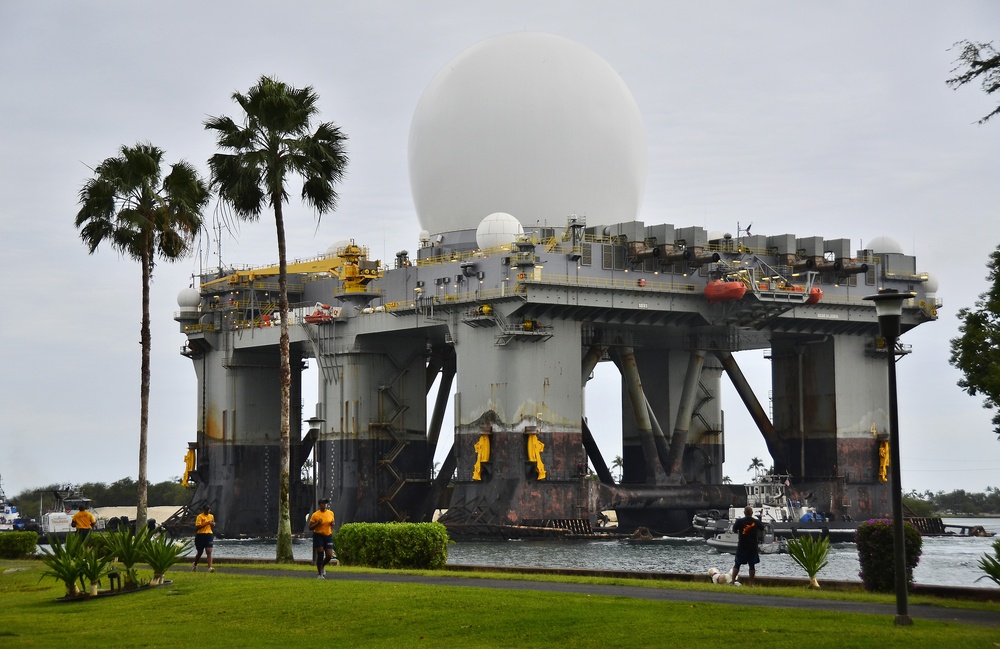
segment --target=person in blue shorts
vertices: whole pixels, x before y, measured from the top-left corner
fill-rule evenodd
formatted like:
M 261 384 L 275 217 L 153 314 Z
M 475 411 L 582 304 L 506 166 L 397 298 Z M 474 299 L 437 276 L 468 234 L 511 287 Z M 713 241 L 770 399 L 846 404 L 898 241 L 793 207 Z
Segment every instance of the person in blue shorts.
M 313 547 L 318 578 L 325 579 L 325 566 L 331 562 L 333 554 L 333 535 L 334 513 L 328 509 L 329 500 L 321 499 L 318 504 L 319 509 L 310 516 L 308 528 L 313 532 Z
M 736 584 L 741 565 L 747 564 L 749 568 L 749 585 L 754 585 L 755 575 L 755 566 L 760 562 L 759 553 L 759 544 L 764 535 L 764 523 L 758 518 L 753 518 L 753 507 L 747 506 L 744 510 L 744 517 L 737 520 L 731 530 L 738 535 L 738 541 L 735 562 L 732 572 L 732 582 Z
M 197 571 L 199 561 L 204 551 L 207 559 L 208 572 L 214 572 L 214 568 L 212 564 L 212 556 L 214 544 L 214 531 L 215 521 L 214 516 L 211 512 L 210 506 L 206 504 L 196 518 L 195 525 L 196 529 L 195 540 L 196 555 L 194 561 L 193 570 Z

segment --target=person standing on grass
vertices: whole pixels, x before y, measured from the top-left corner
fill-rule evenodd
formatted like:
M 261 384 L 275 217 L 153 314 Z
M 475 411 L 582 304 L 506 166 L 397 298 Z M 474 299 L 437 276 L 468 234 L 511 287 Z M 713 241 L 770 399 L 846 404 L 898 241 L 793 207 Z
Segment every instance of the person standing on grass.
M 215 520 L 209 505 L 205 504 L 202 509 L 200 514 L 196 517 L 195 524 L 196 531 L 195 538 L 196 555 L 194 561 L 193 570 L 197 571 L 199 561 L 204 551 L 207 560 L 208 572 L 214 572 L 212 558 L 214 543 L 214 532 Z
M 731 530 L 737 534 L 738 540 L 735 562 L 732 572 L 732 582 L 736 585 L 741 565 L 747 564 L 749 568 L 749 585 L 753 586 L 755 578 L 755 566 L 760 562 L 759 553 L 759 544 L 764 534 L 764 526 L 761 520 L 752 516 L 753 510 L 751 506 L 746 506 L 744 510 L 744 517 L 737 520 Z
M 319 509 L 310 516 L 308 528 L 313 532 L 313 550 L 319 579 L 325 579 L 325 566 L 331 562 L 333 554 L 333 535 L 334 513 L 328 509 L 329 500 L 321 499 L 318 504 Z
M 86 504 L 81 503 L 79 506 L 79 511 L 73 515 L 71 525 L 81 537 L 84 541 L 92 530 L 93 526 L 96 522 L 96 518 L 87 508 Z

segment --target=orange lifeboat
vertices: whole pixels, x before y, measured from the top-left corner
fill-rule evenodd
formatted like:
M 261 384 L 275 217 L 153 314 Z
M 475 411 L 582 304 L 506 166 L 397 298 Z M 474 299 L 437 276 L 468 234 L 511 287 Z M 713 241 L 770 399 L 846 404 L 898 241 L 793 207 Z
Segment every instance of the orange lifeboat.
M 730 281 L 712 280 L 705 286 L 704 293 L 710 304 L 713 303 L 739 300 L 746 294 L 746 286 L 742 282 L 736 281 Z
M 808 304 L 815 304 L 821 301 L 823 294 L 822 289 L 814 285 L 809 292 L 809 296 L 806 302 Z
M 317 303 L 314 312 L 304 317 L 305 322 L 313 324 L 322 324 L 332 322 L 333 318 L 330 312 L 330 305 L 327 304 Z

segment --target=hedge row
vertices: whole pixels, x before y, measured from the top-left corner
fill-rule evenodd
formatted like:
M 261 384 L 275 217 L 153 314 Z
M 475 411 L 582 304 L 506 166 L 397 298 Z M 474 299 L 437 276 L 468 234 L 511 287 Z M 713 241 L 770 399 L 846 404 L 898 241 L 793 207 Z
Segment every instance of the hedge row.
M 7 559 L 17 559 L 26 557 L 35 553 L 38 542 L 38 535 L 34 532 L 11 532 L 0 533 L 0 558 Z
M 388 569 L 408 568 L 413 569 L 437 569 L 443 567 L 448 559 L 447 546 L 450 541 L 445 526 L 436 523 L 351 523 L 343 525 L 334 539 L 338 561 L 343 565 L 363 566 Z

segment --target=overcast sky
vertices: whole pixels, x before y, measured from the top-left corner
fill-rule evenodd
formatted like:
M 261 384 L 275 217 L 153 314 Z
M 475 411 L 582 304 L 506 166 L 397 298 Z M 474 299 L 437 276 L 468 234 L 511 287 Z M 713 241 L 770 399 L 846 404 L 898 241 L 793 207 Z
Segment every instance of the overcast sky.
M 0 386 L 0 476 L 7 494 L 56 482 L 112 481 L 138 472 L 140 270 L 104 246 L 91 257 L 73 225 L 79 191 L 93 166 L 125 145 L 147 140 L 165 150 L 168 162 L 184 158 L 204 171 L 215 142 L 201 124 L 209 114 L 239 116 L 230 94 L 248 89 L 262 73 L 317 90 L 323 119 L 337 123 L 349 136 L 350 161 L 338 211 L 317 224 L 313 213 L 293 199 L 286 209 L 289 257 L 312 257 L 337 241 L 352 237 L 385 261 L 402 249 L 416 250 L 419 228 L 410 193 L 406 164 L 409 123 L 424 87 L 453 56 L 488 37 L 521 30 L 548 32 L 575 40 L 603 57 L 627 83 L 642 113 L 650 153 L 641 221 L 731 231 L 752 222 L 754 233 L 850 238 L 855 250 L 876 236 L 891 236 L 940 282 L 941 318 L 903 336 L 914 352 L 899 362 L 902 489 L 980 491 L 1000 484 L 1000 445 L 979 400 L 955 386 L 960 374 L 948 364 L 948 340 L 958 334 L 956 312 L 986 290 L 986 261 L 1000 241 L 1000 123 L 976 124 L 999 100 L 972 86 L 954 92 L 943 83 L 954 66 L 956 41 L 1000 39 L 1000 3 L 994 2 L 540 2 L 253 2 L 43 2 L 7 0 L 0 5 L 0 268 L 8 282 Z M 152 291 L 153 340 L 149 475 L 154 482 L 181 475 L 187 442 L 196 439 L 196 380 L 190 361 L 178 353 L 185 340 L 173 318 L 177 296 L 200 266 L 218 263 L 206 238 L 197 257 L 157 266 Z M 742 482 L 752 456 L 768 458 L 758 433 L 731 389 L 725 392 L 727 475 Z M 273 221 L 267 218 L 221 240 L 224 263 L 262 265 L 276 262 Z M 592 411 L 617 408 L 617 379 L 603 368 L 595 388 L 588 389 L 588 409 L 606 459 L 621 453 L 615 424 Z M 759 350 L 736 356 L 765 406 L 770 387 L 768 362 Z

